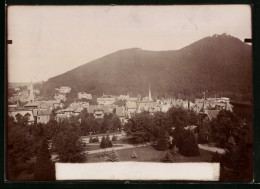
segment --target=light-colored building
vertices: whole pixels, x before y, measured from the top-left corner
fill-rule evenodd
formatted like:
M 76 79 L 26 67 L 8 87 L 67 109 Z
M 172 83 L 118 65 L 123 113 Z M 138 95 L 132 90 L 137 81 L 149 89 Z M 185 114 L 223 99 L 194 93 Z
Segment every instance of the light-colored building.
M 56 88 L 57 91 L 58 89 L 59 93 L 67 94 L 65 93 L 70 93 L 71 89 L 69 86 L 61 86 L 60 88 Z
M 120 120 L 122 124 L 126 123 L 125 114 L 125 108 L 123 107 L 117 107 L 116 110 L 116 114 Z
M 116 97 L 109 95 L 103 95 L 102 97 L 98 98 L 97 99 L 97 103 L 100 105 L 107 105 L 114 104 L 116 100 Z
M 55 94 L 54 98 L 55 100 L 59 100 L 66 101 L 67 100 L 66 95 L 67 94 L 58 93 L 60 94 Z
M 75 108 L 73 109 L 80 108 L 88 108 L 89 107 L 89 103 L 87 102 L 79 101 L 81 102 L 74 102 L 69 105 L 70 108 Z
M 92 99 L 92 95 L 90 94 L 88 94 L 84 92 L 79 92 L 78 95 L 78 99 L 84 99 L 82 98 L 88 99 Z
M 51 113 L 52 113 L 52 110 L 51 109 L 43 110 L 39 109 L 37 113 L 37 123 L 41 123 L 45 124 L 49 122 Z
M 26 116 L 28 119 L 28 124 L 32 124 L 36 122 L 35 121 L 37 114 L 37 109 L 29 108 L 9 108 L 8 111 L 8 115 L 14 118 L 15 121 L 17 121 L 17 117 L 20 116 Z
M 127 118 L 131 118 L 136 112 L 137 108 L 137 103 L 136 102 L 128 101 L 130 102 L 126 102 L 125 107 L 125 113 Z

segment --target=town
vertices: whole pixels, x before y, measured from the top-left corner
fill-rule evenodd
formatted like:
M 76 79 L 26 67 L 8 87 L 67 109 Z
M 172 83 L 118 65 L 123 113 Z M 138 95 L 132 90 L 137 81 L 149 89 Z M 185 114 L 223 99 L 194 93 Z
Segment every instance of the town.
M 8 168 L 9 178 L 20 180 L 55 180 L 54 162 L 70 162 L 74 163 L 91 162 L 100 162 L 135 161 L 172 163 L 177 162 L 221 162 L 221 180 L 237 178 L 236 174 L 241 168 L 249 170 L 251 166 L 246 163 L 251 161 L 248 155 L 251 148 L 245 147 L 251 144 L 248 133 L 248 126 L 245 119 L 239 117 L 234 114 L 234 107 L 228 97 L 206 97 L 207 93 L 203 91 L 203 97 L 194 101 L 178 98 L 159 99 L 153 96 L 150 86 L 147 86 L 147 96 L 141 97 L 140 95 L 133 97 L 127 94 L 119 95 L 105 94 L 97 97 L 84 91 L 79 91 L 75 100 L 67 98 L 72 89 L 70 86 L 61 86 L 55 89 L 55 94 L 52 99 L 41 98 L 40 90 L 34 88 L 33 82 L 26 87 L 10 89 L 11 93 L 8 98 L 8 144 L 7 148 L 9 161 Z M 248 173 L 244 172 L 239 178 L 243 178 Z M 237 170 L 237 163 L 243 164 Z M 234 161 L 233 165 L 229 161 Z M 238 157 L 234 160 L 233 156 Z M 229 174 L 234 176 L 225 176 Z
M 115 114 L 120 120 L 123 126 L 135 113 L 149 112 L 150 116 L 157 112 L 167 112 L 172 107 L 176 107 L 194 111 L 197 114 L 205 114 L 209 119 L 216 118 L 220 110 L 227 110 L 232 112 L 233 107 L 230 103 L 230 99 L 225 97 L 216 98 L 206 98 L 204 92 L 204 98 L 200 99 L 197 99 L 193 102 L 187 100 L 171 98 L 167 99 L 154 99 L 152 96 L 152 92 L 148 86 L 147 89 L 147 96 L 142 98 L 140 95 L 136 97 L 131 97 L 128 95 L 123 95 L 117 96 L 104 94 L 96 99 L 96 105 L 92 105 L 85 100 L 92 100 L 92 95 L 85 92 L 78 92 L 78 100 L 65 106 L 65 103 L 67 99 L 66 95 L 71 92 L 71 87 L 67 86 L 61 86 L 60 88 L 56 88 L 57 93 L 55 95 L 53 99 L 47 100 L 36 100 L 40 95 L 40 91 L 37 89 L 33 89 L 33 84 L 31 83 L 28 88 L 22 91 L 18 88 L 15 88 L 16 93 L 8 98 L 8 115 L 15 119 L 19 115 L 28 117 L 28 124 L 34 124 L 41 123 L 45 124 L 49 122 L 51 114 L 54 113 L 56 121 L 61 121 L 72 116 L 77 116 L 85 109 L 88 113 L 93 115 L 97 119 L 102 119 L 107 114 Z M 20 101 L 25 105 L 20 106 Z

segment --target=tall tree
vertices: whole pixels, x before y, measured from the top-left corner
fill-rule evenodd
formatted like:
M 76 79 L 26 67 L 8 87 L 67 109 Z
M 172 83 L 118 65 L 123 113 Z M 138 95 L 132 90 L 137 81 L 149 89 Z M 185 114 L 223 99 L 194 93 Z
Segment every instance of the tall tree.
M 229 137 L 232 136 L 234 139 L 235 143 L 245 143 L 245 142 L 248 138 L 248 126 L 237 116 L 233 113 L 229 111 L 223 110 L 221 110 L 218 115 L 217 118 L 212 120 L 211 125 L 211 133 L 213 137 L 220 147 L 225 147 L 225 146 L 228 142 Z
M 34 179 L 38 181 L 48 181 L 55 180 L 55 168 L 54 163 L 50 160 L 51 156 L 48 149 L 48 144 L 46 139 L 42 139 L 41 145 L 39 149 L 38 150 L 36 158 L 36 163 L 34 175 Z
M 84 152 L 83 142 L 81 141 L 78 133 L 74 131 L 68 130 L 67 130 L 59 133 L 54 139 L 54 147 L 58 155 L 59 160 L 63 162 L 74 162 L 72 163 L 78 162 L 82 162 L 86 159 L 86 155 Z

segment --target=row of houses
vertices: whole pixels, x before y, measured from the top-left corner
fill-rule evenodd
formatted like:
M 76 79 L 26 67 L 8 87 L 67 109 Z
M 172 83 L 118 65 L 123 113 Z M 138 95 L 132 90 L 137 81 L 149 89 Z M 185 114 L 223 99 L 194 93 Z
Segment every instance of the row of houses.
M 65 105 L 60 101 L 51 100 L 49 101 L 41 101 L 29 102 L 23 107 L 9 107 L 8 110 L 8 115 L 14 118 L 15 122 L 19 116 L 25 116 L 28 118 L 28 122 L 29 124 L 38 123 L 45 123 L 49 122 L 50 118 L 51 115 L 54 110 L 58 108 L 61 108 Z

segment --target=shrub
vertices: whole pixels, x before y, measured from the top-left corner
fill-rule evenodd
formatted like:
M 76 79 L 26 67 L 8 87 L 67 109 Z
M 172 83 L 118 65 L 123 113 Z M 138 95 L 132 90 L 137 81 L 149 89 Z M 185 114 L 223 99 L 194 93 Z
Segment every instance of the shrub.
M 105 138 L 106 137 L 102 137 L 101 143 L 100 144 L 100 148 L 107 148 L 107 144 Z
M 168 163 L 172 163 L 173 162 L 172 159 L 171 155 L 168 151 L 165 156 L 161 161 L 161 162 Z
M 203 129 L 202 128 L 198 134 L 198 143 L 203 144 L 208 143 L 209 133 L 208 134 L 207 130 Z
M 177 146 L 179 150 L 180 153 L 185 156 L 189 157 L 194 156 L 198 156 L 199 154 L 199 152 L 198 145 L 193 132 L 188 130 L 183 130 L 182 132 L 181 130 L 180 136 L 177 141 Z
M 137 155 L 135 151 L 134 150 L 131 156 L 131 158 L 137 158 Z
M 109 141 L 107 147 L 112 147 L 113 145 L 111 141 Z
M 112 141 L 116 141 L 117 140 L 117 136 L 113 135 L 112 140 Z
M 119 155 L 116 151 L 112 150 L 106 158 L 105 156 L 105 161 L 110 162 L 118 162 L 119 160 Z
M 94 137 L 96 138 L 93 138 L 92 142 L 95 143 L 99 142 L 99 141 L 98 137 Z
M 158 139 L 157 144 L 155 148 L 160 151 L 166 151 L 164 150 L 168 149 L 168 142 L 166 138 L 164 137 L 162 137 Z
M 107 143 L 110 141 L 110 138 L 108 134 L 105 139 Z
M 89 140 L 89 143 L 92 143 L 93 141 L 92 135 Z

